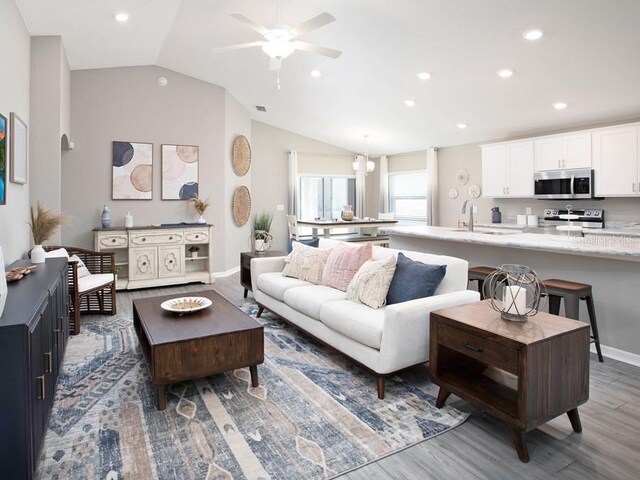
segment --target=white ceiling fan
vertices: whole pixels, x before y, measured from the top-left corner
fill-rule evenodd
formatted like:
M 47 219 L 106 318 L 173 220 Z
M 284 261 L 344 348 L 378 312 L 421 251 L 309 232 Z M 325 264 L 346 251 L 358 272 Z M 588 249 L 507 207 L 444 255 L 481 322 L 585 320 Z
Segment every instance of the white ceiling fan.
M 284 24 L 280 20 L 280 7 L 278 1 L 277 10 L 277 24 L 271 29 L 255 22 L 242 14 L 235 13 L 230 16 L 248 26 L 264 36 L 264 40 L 215 48 L 211 50 L 215 52 L 224 52 L 253 47 L 260 47 L 271 58 L 270 65 L 270 70 L 277 71 L 281 68 L 282 60 L 288 56 L 296 50 L 322 55 L 336 59 L 343 53 L 337 50 L 319 46 L 298 40 L 300 36 L 304 34 L 333 22 L 337 19 L 325 12 L 294 27 Z

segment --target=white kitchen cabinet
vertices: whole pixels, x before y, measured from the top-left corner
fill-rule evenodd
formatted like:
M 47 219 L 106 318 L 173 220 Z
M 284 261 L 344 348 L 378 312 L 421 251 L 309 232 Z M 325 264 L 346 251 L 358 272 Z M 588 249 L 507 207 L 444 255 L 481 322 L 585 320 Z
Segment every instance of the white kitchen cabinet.
M 532 141 L 526 141 L 482 146 L 482 163 L 483 197 L 506 198 L 529 197 L 533 195 L 534 145 Z
M 579 168 L 591 168 L 592 164 L 592 140 L 591 133 L 574 133 L 546 137 L 535 140 L 535 171 Z
M 640 169 L 639 146 L 640 126 L 632 125 L 600 130 L 593 132 L 593 160 L 595 187 L 595 195 L 601 197 L 628 196 L 640 196 Z
M 195 282 L 211 283 L 215 281 L 213 273 L 213 262 L 212 225 L 192 226 L 183 226 L 153 228 L 111 229 L 94 229 L 94 246 L 96 251 L 114 251 L 118 273 L 117 289 L 130 289 Z

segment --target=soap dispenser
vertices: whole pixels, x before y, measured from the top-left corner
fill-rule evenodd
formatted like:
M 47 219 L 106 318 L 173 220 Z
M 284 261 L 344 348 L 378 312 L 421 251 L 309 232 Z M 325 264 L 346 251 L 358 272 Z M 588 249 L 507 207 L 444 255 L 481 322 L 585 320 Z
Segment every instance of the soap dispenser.
M 492 207 L 491 212 L 492 210 L 491 218 L 491 222 L 494 223 L 501 223 L 501 212 L 499 211 L 499 207 Z

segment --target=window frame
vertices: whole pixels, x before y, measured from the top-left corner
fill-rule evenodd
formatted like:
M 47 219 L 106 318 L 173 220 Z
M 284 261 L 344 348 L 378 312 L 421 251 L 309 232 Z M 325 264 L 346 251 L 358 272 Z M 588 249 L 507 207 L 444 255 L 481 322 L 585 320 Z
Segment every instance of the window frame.
M 387 184 L 388 192 L 389 211 L 395 213 L 396 220 L 400 223 L 407 224 L 427 224 L 429 215 L 428 209 L 429 191 L 428 169 L 425 169 L 398 171 L 388 173 L 388 180 Z M 408 195 L 404 196 L 400 195 L 393 195 L 392 188 L 392 177 L 402 175 L 423 175 L 425 180 L 425 196 Z M 412 200 L 424 200 L 425 204 L 425 217 L 410 217 L 399 215 L 395 208 L 397 199 Z

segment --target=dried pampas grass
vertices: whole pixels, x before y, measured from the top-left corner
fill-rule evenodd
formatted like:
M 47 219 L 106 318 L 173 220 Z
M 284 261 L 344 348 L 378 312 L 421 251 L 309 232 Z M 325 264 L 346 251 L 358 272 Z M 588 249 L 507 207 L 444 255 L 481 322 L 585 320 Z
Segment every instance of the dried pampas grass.
M 196 196 L 189 198 L 189 202 L 193 203 L 194 207 L 196 211 L 199 215 L 203 215 L 203 214 L 210 205 L 211 203 L 209 197 L 208 197 L 204 200 L 197 196 Z
M 70 218 L 68 215 L 54 210 L 45 208 L 40 201 L 37 201 L 36 207 L 31 206 L 31 219 L 30 226 L 33 239 L 35 245 L 41 245 L 52 236 L 61 225 L 67 224 Z

